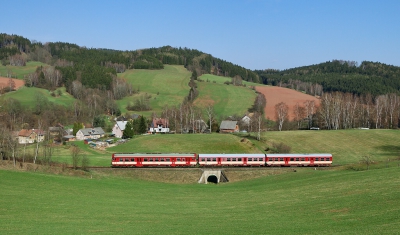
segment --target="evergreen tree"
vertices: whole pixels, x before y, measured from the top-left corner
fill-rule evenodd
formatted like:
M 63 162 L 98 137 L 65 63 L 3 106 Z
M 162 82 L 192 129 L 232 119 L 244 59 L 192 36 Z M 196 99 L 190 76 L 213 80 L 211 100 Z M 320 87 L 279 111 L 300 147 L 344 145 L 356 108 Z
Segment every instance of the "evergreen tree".
M 147 124 L 145 119 L 142 115 L 140 118 L 139 125 L 139 133 L 142 134 L 143 134 L 147 132 Z
M 129 120 L 127 123 L 123 132 L 122 138 L 124 139 L 131 138 L 133 137 L 134 133 L 133 127 L 132 120 Z

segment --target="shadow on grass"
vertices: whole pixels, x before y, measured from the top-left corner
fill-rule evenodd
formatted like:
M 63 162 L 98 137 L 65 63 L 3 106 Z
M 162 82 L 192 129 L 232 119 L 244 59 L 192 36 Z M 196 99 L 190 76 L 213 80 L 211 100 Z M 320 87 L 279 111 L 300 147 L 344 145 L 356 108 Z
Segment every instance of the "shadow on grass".
M 393 156 L 397 156 L 397 158 L 400 158 L 400 145 L 383 145 L 375 147 L 375 149 L 379 150 L 384 152 L 383 155 Z

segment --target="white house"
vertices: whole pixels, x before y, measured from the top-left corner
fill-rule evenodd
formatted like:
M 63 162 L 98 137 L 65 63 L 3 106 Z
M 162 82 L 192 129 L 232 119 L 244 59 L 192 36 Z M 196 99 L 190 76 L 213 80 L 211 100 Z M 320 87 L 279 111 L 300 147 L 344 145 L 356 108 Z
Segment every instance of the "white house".
M 79 140 L 93 139 L 97 139 L 103 137 L 104 137 L 105 133 L 101 127 L 98 127 L 94 128 L 90 128 L 80 129 L 76 134 L 76 139 Z
M 149 132 L 154 133 L 169 133 L 169 123 L 167 119 L 161 118 L 154 118 L 150 126 Z
M 121 138 L 122 138 L 123 132 L 125 129 L 125 127 L 127 123 L 127 121 L 117 121 L 113 128 L 112 133 L 116 136 L 114 137 Z
M 18 142 L 21 144 L 34 143 L 35 141 L 38 142 L 42 142 L 44 139 L 44 133 L 42 130 L 36 129 L 22 129 L 18 134 Z

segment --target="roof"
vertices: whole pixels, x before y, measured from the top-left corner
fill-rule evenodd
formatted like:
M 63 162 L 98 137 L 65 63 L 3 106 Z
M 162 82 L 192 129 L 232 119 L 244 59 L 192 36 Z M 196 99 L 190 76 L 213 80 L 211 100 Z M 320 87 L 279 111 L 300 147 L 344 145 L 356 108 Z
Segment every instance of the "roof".
M 267 154 L 267 157 L 332 157 L 332 154 L 327 153 L 323 153 L 319 154 L 318 153 L 306 154 L 293 154 L 287 153 L 289 154 Z
M 168 127 L 169 125 L 169 123 L 167 119 L 161 118 L 153 118 L 153 120 L 151 126 L 152 127 L 157 127 L 158 125 L 162 125 L 164 127 Z
M 117 121 L 116 123 L 119 128 L 121 131 L 125 130 L 125 127 L 127 123 L 127 121 Z
M 226 154 L 222 153 L 224 154 L 199 154 L 199 157 L 243 157 L 251 157 L 264 158 L 265 156 L 266 155 L 261 153 L 259 154 L 255 154 L 251 153 L 247 154 Z
M 90 135 L 104 135 L 105 133 L 101 127 L 97 127 L 93 128 L 88 128 L 78 130 L 81 131 L 85 136 Z
M 237 121 L 222 121 L 220 127 L 220 129 L 232 129 L 232 130 L 236 129 Z
M 35 133 L 39 135 L 44 135 L 44 132 L 42 130 L 36 129 L 23 129 L 18 133 L 18 137 L 19 136 L 29 137 L 32 133 Z

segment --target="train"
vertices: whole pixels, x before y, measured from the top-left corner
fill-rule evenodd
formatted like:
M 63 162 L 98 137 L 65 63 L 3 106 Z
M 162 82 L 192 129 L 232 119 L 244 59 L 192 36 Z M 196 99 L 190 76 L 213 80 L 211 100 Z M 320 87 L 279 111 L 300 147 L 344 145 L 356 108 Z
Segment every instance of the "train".
M 180 153 L 179 153 L 115 153 L 112 155 L 111 166 L 114 167 L 272 167 L 305 166 L 331 166 L 333 158 L 332 154 L 326 153 L 296 154 L 213 154 Z

